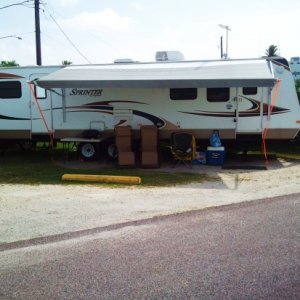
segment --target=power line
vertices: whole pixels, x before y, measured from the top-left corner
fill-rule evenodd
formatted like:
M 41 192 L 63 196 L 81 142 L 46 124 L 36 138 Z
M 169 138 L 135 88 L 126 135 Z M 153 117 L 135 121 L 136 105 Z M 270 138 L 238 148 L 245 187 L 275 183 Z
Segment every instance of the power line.
M 75 45 L 63 30 L 58 23 L 50 13 L 50 17 L 58 27 L 59 29 L 65 37 L 77 52 L 90 64 L 92 63 L 86 58 L 86 56 L 81 53 L 81 52 Z
M 42 64 L 41 59 L 41 52 L 40 33 L 40 25 L 39 10 L 40 0 L 28 0 L 16 3 L 15 3 L 1 7 L 0 9 L 5 9 L 14 6 L 24 6 L 28 8 L 34 8 L 35 12 L 35 20 L 36 38 L 36 53 L 37 65 L 41 65 Z
M 71 40 L 68 36 L 63 30 L 62 28 L 52 15 L 48 10 L 47 11 L 48 13 L 53 22 L 54 22 L 61 32 L 71 45 L 79 54 L 81 56 L 90 64 L 92 63 L 89 60 L 78 48 Z M 43 6 L 47 9 L 45 5 Z
M 24 6 L 30 8 L 35 8 L 35 14 L 37 15 L 39 10 L 40 9 L 39 4 L 41 4 L 46 8 L 45 4 L 41 1 L 37 0 L 28 0 L 24 1 L 0 7 L 0 9 L 3 9 L 8 8 L 14 6 Z M 56 20 L 55 19 L 48 11 L 48 13 L 53 22 L 55 23 L 61 32 L 72 46 L 87 62 L 91 64 L 91 63 L 87 58 L 75 45 L 63 30 Z M 41 64 L 41 53 L 37 56 L 37 60 L 40 61 L 36 64 Z M 36 26 L 36 34 L 39 38 L 40 32 L 39 27 L 37 31 L 37 23 Z M 37 49 L 37 54 L 40 53 L 39 49 Z M 37 22 L 37 17 L 36 15 L 36 20 Z M 38 47 L 38 42 L 37 45 Z
M 35 31 L 30 31 L 26 32 L 22 32 L 17 34 L 21 36 L 22 35 L 26 35 L 35 33 Z

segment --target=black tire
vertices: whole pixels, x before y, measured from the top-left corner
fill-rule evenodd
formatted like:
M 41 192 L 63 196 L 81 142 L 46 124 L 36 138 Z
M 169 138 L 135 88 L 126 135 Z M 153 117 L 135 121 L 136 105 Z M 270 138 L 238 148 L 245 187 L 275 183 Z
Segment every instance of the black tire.
M 117 148 L 114 139 L 108 139 L 102 143 L 102 151 L 106 160 L 112 161 L 116 160 L 117 156 Z
M 95 160 L 97 156 L 97 148 L 95 144 L 96 143 L 83 142 L 79 144 L 78 149 L 79 154 L 82 159 L 88 161 Z

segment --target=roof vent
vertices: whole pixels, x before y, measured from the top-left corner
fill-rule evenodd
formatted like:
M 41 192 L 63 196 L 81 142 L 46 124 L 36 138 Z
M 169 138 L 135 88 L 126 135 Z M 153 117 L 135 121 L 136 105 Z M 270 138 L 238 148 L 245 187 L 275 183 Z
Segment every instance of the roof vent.
M 183 54 L 179 51 L 157 51 L 155 55 L 155 60 L 159 62 L 164 61 L 183 61 L 184 59 L 184 58 Z
M 130 58 L 122 58 L 120 59 L 115 59 L 114 62 L 116 64 L 120 64 L 124 63 L 122 64 L 130 63 L 134 63 L 134 61 Z

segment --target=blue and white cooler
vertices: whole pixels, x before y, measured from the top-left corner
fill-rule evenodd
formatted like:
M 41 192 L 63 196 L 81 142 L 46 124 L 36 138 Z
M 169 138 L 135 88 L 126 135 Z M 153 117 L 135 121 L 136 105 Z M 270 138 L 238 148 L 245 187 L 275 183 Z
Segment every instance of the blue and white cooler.
M 206 156 L 206 163 L 209 165 L 222 165 L 224 164 L 225 156 L 225 151 L 224 147 L 213 147 L 209 146 L 211 147 L 207 147 Z

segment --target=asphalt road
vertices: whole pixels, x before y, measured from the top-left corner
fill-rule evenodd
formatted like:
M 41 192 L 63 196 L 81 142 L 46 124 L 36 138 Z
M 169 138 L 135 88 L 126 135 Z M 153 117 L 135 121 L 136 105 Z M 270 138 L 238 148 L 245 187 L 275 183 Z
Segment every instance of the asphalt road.
M 1 251 L 0 256 L 0 299 L 187 299 L 300 299 L 300 194 L 292 195 L 209 209 L 130 223 L 124 228 L 108 228 L 87 235 L 65 240 Z

